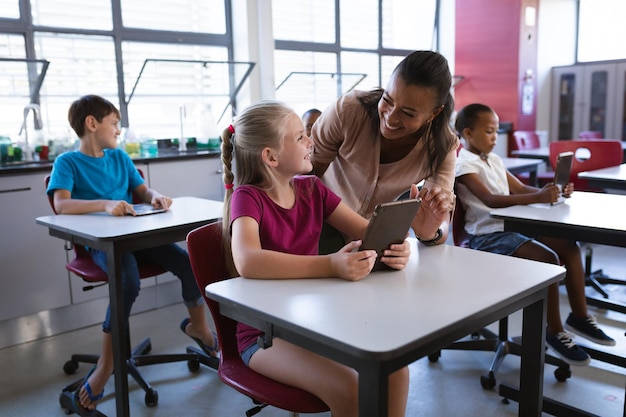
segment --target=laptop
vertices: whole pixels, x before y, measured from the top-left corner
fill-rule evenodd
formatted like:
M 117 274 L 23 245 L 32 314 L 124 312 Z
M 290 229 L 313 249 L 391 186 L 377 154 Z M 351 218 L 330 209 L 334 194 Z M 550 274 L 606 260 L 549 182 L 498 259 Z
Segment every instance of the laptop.
M 572 166 L 574 153 L 570 151 L 566 152 L 563 152 L 558 155 L 557 158 L 555 170 L 554 182 L 559 188 L 562 193 L 563 187 L 567 185 L 570 181 L 571 170 Z M 558 204 L 564 202 L 564 197 L 559 196 L 558 200 L 553 204 Z
M 163 208 L 156 208 L 149 204 L 145 203 L 140 203 L 142 204 L 133 204 L 133 209 L 135 210 L 136 216 L 141 216 L 154 214 L 166 212 L 167 210 Z M 131 214 L 129 213 L 129 215 L 133 215 Z

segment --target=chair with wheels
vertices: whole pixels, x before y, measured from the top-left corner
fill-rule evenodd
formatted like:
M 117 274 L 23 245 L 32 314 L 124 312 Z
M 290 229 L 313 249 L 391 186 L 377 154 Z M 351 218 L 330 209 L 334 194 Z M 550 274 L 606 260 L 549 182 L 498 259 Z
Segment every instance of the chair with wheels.
M 524 150 L 537 149 L 541 147 L 539 136 L 535 131 L 520 131 L 513 131 L 513 139 L 510 145 L 510 150 Z M 553 181 L 554 179 L 554 172 L 541 172 L 537 174 L 537 184 L 530 184 L 528 173 L 521 173 L 516 175 L 520 180 L 526 184 L 535 185 L 541 187 Z
M 480 380 L 481 385 L 485 390 L 493 389 L 496 385 L 496 373 L 507 354 L 521 355 L 521 337 L 512 338 L 508 336 L 508 317 L 504 317 L 498 321 L 498 335 L 487 328 L 482 328 L 471 334 L 469 339 L 458 340 L 444 349 L 459 350 L 494 351 L 495 355 L 486 375 L 481 375 Z M 457 194 L 457 200 L 451 226 L 453 241 L 456 246 L 469 248 L 469 236 L 465 229 L 465 210 Z M 545 354 L 545 362 L 558 367 L 554 372 L 555 378 L 562 383 L 572 375 L 569 364 L 551 355 Z M 429 362 L 436 362 L 441 355 L 439 351 L 428 356 Z
M 129 350 L 130 354 L 126 361 L 127 371 L 145 392 L 145 404 L 150 407 L 156 406 L 158 402 L 158 392 L 143 378 L 138 369 L 141 366 L 174 362 L 187 361 L 188 369 L 193 372 L 198 370 L 200 365 L 199 354 L 191 352 L 176 354 L 168 354 L 148 355 L 152 348 L 150 338 L 146 338 Z M 107 274 L 94 263 L 86 247 L 69 242 L 72 246 L 66 246 L 66 250 L 74 250 L 74 258 L 66 265 L 66 269 L 84 280 L 87 285 L 83 286 L 83 291 L 87 291 L 102 285 L 107 284 L 108 280 Z M 67 375 L 75 374 L 81 363 L 96 364 L 99 358 L 98 354 L 72 354 L 70 359 L 64 364 L 63 369 Z M 63 388 L 59 400 L 62 408 L 68 411 L 72 409 L 72 397 L 74 392 L 83 382 L 83 377 Z M 140 276 L 142 279 L 152 277 L 167 272 L 157 265 L 145 262 L 138 263 Z M 47 197 L 54 213 L 56 214 L 52 195 Z M 125 335 L 126 342 L 130 348 L 130 335 L 127 330 Z M 48 174 L 45 178 L 45 188 L 47 188 L 50 178 Z M 96 415 L 104 415 L 102 414 L 96 410 Z M 139 169 L 139 171 L 143 178 L 143 172 Z
M 213 318 L 220 343 L 220 355 L 218 373 L 219 378 L 225 383 L 241 393 L 251 398 L 256 405 L 245 413 L 247 417 L 256 414 L 268 405 L 289 411 L 291 416 L 296 416 L 300 413 L 318 413 L 330 411 L 328 406 L 315 396 L 307 392 L 294 387 L 283 384 L 259 374 L 244 364 L 238 352 L 235 335 L 237 322 L 220 314 L 219 303 L 204 296 Z M 204 288 L 209 284 L 231 278 L 227 266 L 224 249 L 222 243 L 222 222 L 216 222 L 198 228 L 190 232 L 187 237 L 187 245 L 193 271 L 198 285 L 204 295 Z
M 579 178 L 577 173 L 620 165 L 623 161 L 623 154 L 621 142 L 616 140 L 595 140 L 567 140 L 550 143 L 550 162 L 554 166 L 559 153 L 569 151 L 574 152 L 570 180 L 574 185 L 574 189 L 580 191 L 603 192 L 603 190 L 590 187 L 587 180 Z M 605 298 L 609 298 L 608 292 L 603 288 L 603 284 L 626 285 L 626 280 L 612 278 L 603 273 L 602 269 L 592 270 L 592 260 L 593 250 L 589 245 L 585 249 L 585 274 L 586 284 L 591 286 Z

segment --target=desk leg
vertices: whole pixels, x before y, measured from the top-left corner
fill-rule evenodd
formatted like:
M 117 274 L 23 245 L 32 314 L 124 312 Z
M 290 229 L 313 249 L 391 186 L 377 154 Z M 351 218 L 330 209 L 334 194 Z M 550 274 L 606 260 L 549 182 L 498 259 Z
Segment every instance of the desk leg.
M 542 410 L 543 379 L 546 323 L 546 308 L 545 308 L 547 293 L 547 288 L 542 290 L 543 298 L 523 309 L 523 323 L 521 357 L 520 391 L 519 416 L 542 416 Z
M 388 414 L 388 375 L 383 373 L 379 363 L 367 363 L 365 366 L 359 369 L 359 417 L 386 417 Z
M 119 251 L 118 252 L 113 245 L 107 251 L 107 260 L 109 284 L 109 295 L 114 364 L 115 393 L 116 401 L 116 416 L 121 417 L 129 416 L 128 383 L 126 361 L 129 356 L 129 347 L 124 336 L 126 325 L 122 311 L 123 307 L 122 296 L 122 286 L 120 285 L 121 267 L 121 257 Z

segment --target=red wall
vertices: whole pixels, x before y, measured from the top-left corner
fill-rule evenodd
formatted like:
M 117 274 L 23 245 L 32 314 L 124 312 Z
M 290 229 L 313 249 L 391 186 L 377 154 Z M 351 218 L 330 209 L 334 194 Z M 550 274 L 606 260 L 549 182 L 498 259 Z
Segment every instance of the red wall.
M 538 0 L 456 0 L 455 74 L 466 77 L 455 87 L 456 111 L 460 110 L 463 106 L 475 102 L 481 102 L 494 108 L 502 121 L 513 122 L 513 130 L 535 130 L 536 124 L 537 84 L 536 86 L 537 22 L 533 28 L 524 24 L 524 11 L 527 6 L 535 7 L 538 16 Z M 531 70 L 533 75 L 531 82 L 534 90 L 531 114 L 525 114 L 522 110 L 522 88 L 527 68 Z

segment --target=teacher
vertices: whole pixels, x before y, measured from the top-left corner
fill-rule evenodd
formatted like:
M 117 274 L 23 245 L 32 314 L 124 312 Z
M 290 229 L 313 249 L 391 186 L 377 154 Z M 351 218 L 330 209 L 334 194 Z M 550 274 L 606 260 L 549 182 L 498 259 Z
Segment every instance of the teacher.
M 352 91 L 340 97 L 325 110 L 313 126 L 311 136 L 314 142 L 313 165 L 315 174 L 348 205 L 368 219 L 377 204 L 394 200 L 410 189 L 410 198 L 422 197 L 422 203 L 412 223 L 412 228 L 417 238 L 426 245 L 435 245 L 447 241 L 448 226 L 455 201 L 453 190 L 458 139 L 449 124 L 454 107 L 454 101 L 450 91 L 452 79 L 447 61 L 441 54 L 431 51 L 415 51 L 403 59 L 394 70 L 386 88 L 369 91 Z M 418 192 L 417 184 L 423 180 L 424 184 Z

